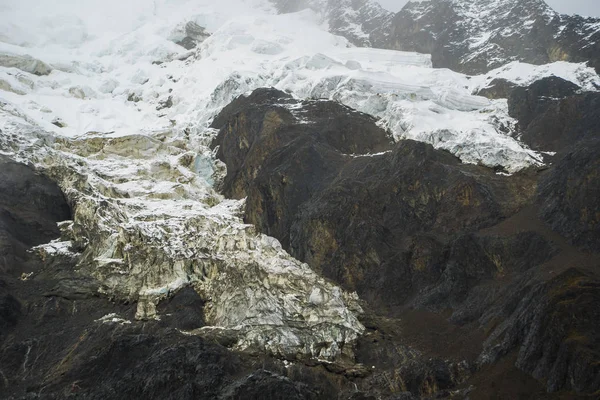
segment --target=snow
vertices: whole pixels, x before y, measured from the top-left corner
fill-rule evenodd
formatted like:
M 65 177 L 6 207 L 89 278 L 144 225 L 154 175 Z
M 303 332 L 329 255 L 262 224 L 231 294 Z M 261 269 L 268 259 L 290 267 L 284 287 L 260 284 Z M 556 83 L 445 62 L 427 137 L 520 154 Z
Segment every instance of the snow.
M 542 162 L 542 157 L 499 129 L 515 122 L 508 117 L 506 100 L 490 100 L 471 94 L 498 76 L 523 84 L 545 74 L 558 74 L 591 90 L 599 79 L 591 69 L 579 64 L 558 63 L 541 67 L 515 63 L 481 77 L 470 77 L 444 69 L 432 69 L 430 55 L 353 47 L 346 39 L 328 33 L 317 13 L 308 10 L 278 16 L 266 0 L 167 0 L 118 2 L 114 0 L 64 0 L 55 4 L 26 0 L 0 7 L 0 53 L 34 57 L 52 67 L 49 75 L 33 75 L 17 65 L 0 67 L 0 152 L 20 161 L 34 164 L 55 178 L 76 210 L 70 236 L 37 248 L 47 256 L 68 255 L 74 241 L 85 247 L 85 262 L 80 270 L 103 282 L 102 288 L 112 296 L 139 302 L 137 318 L 154 318 L 156 302 L 188 284 L 203 291 L 213 308 L 207 311 L 215 326 L 240 331 L 238 348 L 256 347 L 283 354 L 310 350 L 330 359 L 343 340 L 351 340 L 364 329 L 354 315 L 355 296 L 346 294 L 283 251 L 278 240 L 258 234 L 240 218 L 245 201 L 226 200 L 212 186 L 222 180 L 225 169 L 208 146 L 217 131 L 208 127 L 216 114 L 234 98 L 260 87 L 276 87 L 299 98 L 332 99 L 374 116 L 398 139 L 407 138 L 423 141 L 456 154 L 465 162 L 504 166 L 510 173 Z M 204 27 L 212 35 L 191 52 L 175 44 L 182 26 L 191 20 Z M 286 326 L 290 310 L 302 310 L 307 326 Z M 107 315 L 98 322 L 127 323 L 115 315 Z M 265 329 L 273 329 L 273 341 L 264 344 Z M 291 112 L 302 120 L 302 109 L 294 108 Z M 332 343 L 327 349 L 319 350 L 317 343 Z
M 177 127 L 203 133 L 215 114 L 235 97 L 260 87 L 272 86 L 302 98 L 325 98 L 335 100 L 374 116 L 399 139 L 406 138 L 425 141 L 454 153 L 464 161 L 503 166 L 513 172 L 541 161 L 540 157 L 498 129 L 492 114 L 508 120 L 505 104 L 471 95 L 475 82 L 483 86 L 492 75 L 469 80 L 465 75 L 432 68 L 430 55 L 355 47 L 345 39 L 325 32 L 320 16 L 309 10 L 277 16 L 267 1 L 226 0 L 219 2 L 175 0 L 157 0 L 154 6 L 138 0 L 127 4 L 133 13 L 115 13 L 110 5 L 100 7 L 97 1 L 76 2 L 72 0 L 47 10 L 49 14 L 25 14 L 25 6 L 12 6 L 0 18 L 11 21 L 12 28 L 4 31 L 5 43 L 0 43 L 0 51 L 31 55 L 55 68 L 48 76 L 35 76 L 9 68 L 0 68 L 0 77 L 9 91 L 0 92 L 1 99 L 12 104 L 43 130 L 62 136 L 77 137 L 92 132 L 121 136 Z M 207 28 L 211 36 L 191 53 L 170 41 L 186 21 L 193 21 Z M 526 66 L 500 71 L 496 75 L 519 75 Z M 578 79 L 573 70 L 566 67 L 555 69 L 568 72 L 571 79 Z M 27 75 L 28 85 L 17 80 L 21 75 Z M 534 69 L 527 75 L 532 77 L 542 72 Z M 169 98 L 172 103 L 171 108 L 162 108 Z
M 573 63 L 561 61 L 543 65 L 534 65 L 515 61 L 507 64 L 499 68 L 495 69 L 484 75 L 473 77 L 470 81 L 469 85 L 471 92 L 475 92 L 489 85 L 495 79 L 503 79 L 521 86 L 526 86 L 542 78 L 550 76 L 556 76 L 581 86 L 583 90 L 590 91 L 595 91 L 600 89 L 600 78 L 592 67 L 588 67 L 585 63 Z
M 74 256 L 77 254 L 71 251 L 72 243 L 71 241 L 61 241 L 60 239 L 56 239 L 49 243 L 36 246 L 32 248 L 32 251 L 36 251 L 47 256 L 54 256 L 59 255 L 70 256 Z
M 111 313 L 104 316 L 97 320 L 96 321 L 96 322 L 104 324 L 115 324 L 126 325 L 131 324 L 131 321 L 127 320 L 124 319 L 118 316 L 119 315 L 115 313 Z
M 424 139 L 441 129 L 452 131 L 458 142 L 476 132 L 497 144 L 500 133 L 478 112 L 490 105 L 487 100 L 469 95 L 465 77 L 450 71 L 433 70 L 429 55 L 352 47 L 347 40 L 324 31 L 318 15 L 311 11 L 275 16 L 266 3 L 237 1 L 211 2 L 163 1 L 157 1 L 157 11 L 138 2 L 135 20 L 125 20 L 122 14 L 103 31 L 99 20 L 109 11 L 97 9 L 98 14 L 81 13 L 60 29 L 74 29 L 80 45 L 55 33 L 56 24 L 47 25 L 48 35 L 38 32 L 35 36 L 43 46 L 19 47 L 16 51 L 33 56 L 58 67 L 47 77 L 31 77 L 32 89 L 8 80 L 15 93 L 3 93 L 2 97 L 17 107 L 43 129 L 59 135 L 74 137 L 90 132 L 124 135 L 168 129 L 174 125 L 203 131 L 217 112 L 236 96 L 262 86 L 272 86 L 289 92 L 299 97 L 327 98 L 336 100 L 380 118 L 383 125 L 391 129 L 397 138 Z M 182 61 L 176 59 L 186 51 L 168 40 L 175 28 L 188 20 L 205 25 L 212 36 L 203 43 L 192 58 Z M 515 170 L 528 165 L 530 158 L 528 149 L 522 149 L 506 167 Z M 466 142 L 457 155 L 465 160 L 471 160 L 475 151 Z M 437 137 L 427 141 L 449 150 L 458 148 Z M 170 109 L 156 110 L 169 96 L 174 105 Z M 499 160 L 492 153 L 483 163 L 495 166 Z M 65 125 L 61 128 L 51 124 L 58 118 Z M 71 14 L 85 9 L 78 6 L 69 10 Z M 31 16 L 31 23 L 21 27 L 37 26 Z M 439 118 L 441 109 L 448 118 Z M 13 52 L 16 46 L 6 44 Z M 432 110 L 432 103 L 441 107 Z M 19 42 L 14 36 L 10 42 Z

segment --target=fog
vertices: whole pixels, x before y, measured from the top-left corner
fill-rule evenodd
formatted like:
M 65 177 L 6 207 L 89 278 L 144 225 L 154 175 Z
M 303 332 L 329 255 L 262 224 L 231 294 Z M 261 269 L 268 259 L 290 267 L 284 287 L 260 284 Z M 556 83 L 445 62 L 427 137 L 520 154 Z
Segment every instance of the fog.
M 600 0 L 546 0 L 546 2 L 558 12 L 569 14 L 577 14 L 587 16 L 591 16 L 600 17 Z M 392 11 L 398 11 L 408 2 L 405 0 L 379 0 L 380 3 L 386 8 Z

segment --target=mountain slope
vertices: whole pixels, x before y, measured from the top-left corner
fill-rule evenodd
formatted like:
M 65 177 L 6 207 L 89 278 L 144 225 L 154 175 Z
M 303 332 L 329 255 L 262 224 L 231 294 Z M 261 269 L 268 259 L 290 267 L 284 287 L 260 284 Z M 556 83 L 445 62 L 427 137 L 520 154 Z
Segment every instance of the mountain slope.
M 597 391 L 598 251 L 597 100 L 600 77 L 583 62 L 536 65 L 513 61 L 478 76 L 433 67 L 431 54 L 356 46 L 391 46 L 393 16 L 372 1 L 168 0 L 64 0 L 55 4 L 26 0 L 0 4 L 0 152 L 6 173 L 0 174 L 0 186 L 51 187 L 65 212 L 55 216 L 43 207 L 51 197 L 3 191 L 0 199 L 0 361 L 0 397 L 80 398 L 235 398 L 402 399 L 466 397 L 472 389 L 495 392 L 494 386 L 477 379 L 495 367 L 526 384 L 510 383 L 501 396 L 522 390 L 531 396 L 557 398 Z M 511 2 L 466 3 L 437 1 L 469 24 L 449 25 L 467 36 L 485 33 L 473 13 L 512 12 Z M 532 13 L 546 19 L 542 2 L 529 2 Z M 479 44 L 478 40 L 456 43 L 457 52 Z
M 283 13 L 296 12 L 308 8 L 320 15 L 322 20 L 327 26 L 330 32 L 344 37 L 355 45 L 360 46 L 371 47 L 375 44 L 372 40 L 382 28 L 389 25 L 394 14 L 385 10 L 375 0 L 302 0 L 298 1 L 292 0 L 270 0 L 275 6 L 278 12 Z
M 434 67 L 451 69 L 471 74 L 485 73 L 512 61 L 518 61 L 535 64 L 544 64 L 558 61 L 587 62 L 600 73 L 600 19 L 557 13 L 542 0 L 432 0 L 407 3 L 403 9 L 395 14 L 384 11 L 376 2 L 369 0 L 354 1 L 346 0 L 318 0 L 295 2 L 283 0 L 272 0 L 279 12 L 292 12 L 308 8 L 318 13 L 331 32 L 343 36 L 355 45 L 424 53 L 431 54 Z
M 558 61 L 587 62 L 600 72 L 600 19 L 565 15 L 555 12 L 542 0 L 431 0 L 422 2 L 410 2 L 394 17 L 390 23 L 373 42 L 375 46 L 400 50 L 431 53 L 434 67 L 444 67 L 472 74 L 483 73 L 512 61 L 520 61 L 535 64 L 542 64 Z

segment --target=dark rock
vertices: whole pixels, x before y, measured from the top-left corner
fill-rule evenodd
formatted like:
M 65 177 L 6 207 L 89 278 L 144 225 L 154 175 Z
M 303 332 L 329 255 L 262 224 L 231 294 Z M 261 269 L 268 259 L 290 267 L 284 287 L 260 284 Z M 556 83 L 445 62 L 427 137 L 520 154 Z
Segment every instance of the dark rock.
M 519 205 L 502 203 L 498 192 L 511 190 L 502 179 L 488 170 L 463 166 L 450 154 L 437 151 L 428 145 L 404 140 L 392 152 L 378 157 L 364 157 L 351 160 L 338 172 L 336 178 L 302 207 L 290 230 L 290 251 L 296 256 L 349 290 L 355 290 L 368 301 L 387 306 L 402 304 L 425 284 L 436 280 L 443 271 L 442 257 L 438 250 L 444 247 L 448 236 L 493 225 L 501 219 L 505 210 Z M 254 191 L 249 193 L 246 213 L 259 213 L 260 209 L 252 207 Z M 259 188 L 267 187 L 260 174 L 255 182 Z M 272 204 L 268 208 L 275 209 L 282 205 Z
M 463 165 L 454 157 L 422 143 L 404 141 L 388 153 L 372 156 L 367 155 L 392 148 L 387 135 L 375 126 L 373 119 L 331 102 L 308 102 L 295 111 L 311 123 L 298 120 L 290 110 L 279 104 L 294 101 L 284 93 L 271 90 L 258 90 L 250 96 L 237 99 L 217 117 L 212 127 L 222 128 L 213 146 L 219 146 L 217 156 L 226 163 L 228 171 L 223 190 L 226 195 L 237 198 L 247 197 L 245 219 L 263 232 L 278 238 L 291 253 L 328 277 L 359 293 L 367 300 L 388 305 L 401 303 L 422 285 L 434 282 L 441 275 L 442 259 L 438 249 L 443 248 L 447 235 L 494 224 L 508 211 L 516 208 L 532 191 L 521 190 L 528 178 L 516 178 L 511 182 L 484 168 Z M 515 197 L 509 199 L 507 193 L 515 193 Z
M 186 37 L 182 39 L 183 40 L 177 42 L 177 44 L 183 47 L 188 50 L 190 50 L 196 47 L 197 46 L 197 42 L 193 39 L 189 37 L 186 36 Z
M 63 120 L 59 118 L 55 118 L 52 122 L 52 124 L 60 128 L 63 128 L 67 126 L 67 125 Z
M 590 92 L 579 93 L 580 89 L 577 85 L 556 77 L 548 77 L 537 81 L 526 87 L 518 87 L 513 89 L 508 99 L 509 114 L 518 120 L 519 135 L 520 139 L 532 148 L 539 151 L 559 153 L 561 157 L 568 152 L 581 141 L 593 140 L 600 137 L 600 93 Z
M 373 124 L 375 120 L 371 117 L 334 102 L 298 102 L 286 93 L 273 89 L 258 89 L 248 97 L 241 96 L 228 105 L 214 120 L 211 127 L 221 129 L 212 146 L 219 147 L 217 156 L 227 164 L 228 174 L 224 183 L 224 192 L 228 197 L 241 198 L 246 196 L 247 182 L 253 179 L 263 167 L 264 162 L 274 150 L 285 151 L 286 147 L 292 143 L 299 147 L 321 148 L 325 151 L 364 154 L 370 152 L 375 153 L 389 149 L 392 145 L 391 139 L 387 133 Z M 302 123 L 305 115 L 311 118 L 311 124 Z M 288 107 L 302 107 L 293 113 Z M 314 168 L 309 165 L 298 166 L 300 168 Z
M 600 252 L 600 190 L 600 138 L 592 140 L 582 141 L 558 160 L 555 167 L 541 179 L 536 200 L 540 206 L 539 211 L 541 218 L 545 221 L 555 230 L 575 244 L 595 252 Z
M 542 111 L 538 112 L 521 134 L 521 139 L 534 149 L 538 150 L 564 153 L 573 145 L 580 141 L 600 137 L 600 93 L 584 93 L 548 102 Z
M 98 290 L 100 286 L 100 283 L 88 277 L 70 277 L 72 276 L 58 280 L 60 281 L 49 291 L 44 294 L 48 297 L 60 297 L 69 300 L 80 300 L 92 298 L 98 296 Z
M 183 330 L 193 330 L 201 327 L 205 325 L 203 312 L 204 302 L 197 292 L 190 287 L 187 287 L 177 292 L 174 296 L 159 304 L 158 311 L 161 316 L 161 324 Z
M 70 219 L 71 214 L 69 206 L 58 186 L 45 177 L 37 173 L 30 167 L 12 161 L 0 155 L 0 272 L 12 271 L 16 272 L 17 266 L 25 257 L 26 250 L 35 245 L 45 243 L 59 236 L 57 222 Z
M 286 377 L 280 376 L 268 371 L 258 371 L 234 383 L 232 387 L 228 388 L 221 398 L 229 400 L 258 400 L 262 399 L 289 400 L 317 399 L 318 397 L 308 386 L 296 384 Z
M 15 326 L 18 319 L 22 313 L 21 309 L 21 305 L 18 300 L 14 298 L 11 294 L 1 294 L 4 290 L 0 288 L 0 337 L 9 328 Z
M 161 110 L 167 108 L 171 108 L 173 105 L 173 100 L 172 96 L 170 96 L 165 100 L 163 100 L 159 101 L 159 105 L 156 108 L 156 110 Z
M 575 94 L 580 88 L 574 84 L 561 78 L 551 76 L 536 81 L 527 87 L 519 87 L 514 89 L 509 97 L 509 115 L 518 120 L 522 129 L 526 129 L 527 127 L 536 116 L 544 112 L 553 101 Z
M 133 92 L 131 93 L 129 93 L 127 100 L 131 102 L 135 102 L 136 103 L 140 101 L 142 101 L 142 97 L 141 97 L 137 94 Z
M 518 304 L 512 315 L 491 334 L 486 343 L 486 348 L 481 357 L 483 362 L 492 362 L 518 345 L 519 349 L 516 365 L 521 369 L 530 373 L 537 379 L 546 379 L 547 388 L 550 392 L 565 389 L 591 393 L 600 389 L 600 366 L 592 360 L 597 360 L 600 354 L 600 335 L 597 330 L 597 322 L 600 317 L 600 310 L 598 306 L 600 299 L 600 281 L 597 274 L 571 268 L 559 274 L 546 282 L 539 282 L 535 279 L 525 284 L 521 290 L 513 292 Z
M 494 170 L 460 163 L 454 156 L 422 143 L 404 140 L 381 154 L 371 155 L 383 136 L 366 121 L 360 131 L 349 135 L 336 123 L 329 130 L 322 119 L 329 102 L 306 103 L 290 108 L 295 101 L 282 92 L 260 90 L 247 97 L 238 98 L 216 118 L 213 126 L 221 130 L 213 146 L 219 146 L 218 155 L 229 167 L 223 190 L 230 195 L 246 198 L 245 220 L 262 231 L 278 238 L 287 250 L 348 290 L 356 290 L 374 314 L 398 322 L 364 321 L 369 333 L 357 344 L 357 361 L 375 367 L 373 374 L 362 378 L 363 389 L 356 396 L 382 395 L 377 388 L 387 385 L 420 396 L 442 396 L 468 380 L 474 371 L 470 363 L 460 364 L 467 353 L 473 361 L 481 351 L 484 333 L 491 334 L 480 360 L 501 363 L 514 348 L 531 355 L 517 359 L 515 366 L 541 380 L 548 380 L 547 389 L 590 393 L 596 390 L 594 355 L 596 339 L 589 327 L 600 320 L 594 311 L 578 328 L 592 344 L 588 347 L 563 346 L 564 316 L 549 278 L 584 259 L 585 269 L 598 257 L 585 255 L 568 244 L 566 238 L 596 251 L 597 236 L 594 178 L 599 168 L 593 155 L 599 151 L 594 143 L 583 142 L 557 165 L 540 174 L 528 171 L 508 177 L 497 175 Z M 579 89 L 551 77 L 530 88 L 536 100 L 542 96 L 561 97 L 564 102 L 583 95 L 573 93 Z M 572 294 L 584 309 L 598 304 L 592 284 L 573 287 Z M 409 324 L 422 326 L 422 332 L 435 332 L 448 337 L 442 350 L 435 339 L 420 339 Z M 407 317 L 406 307 L 413 307 L 417 313 L 433 311 L 440 317 L 423 324 Z M 521 321 L 542 321 L 539 330 L 549 334 L 533 341 L 522 332 L 528 329 Z M 521 118 L 535 120 L 547 110 L 536 106 L 526 109 Z M 542 360 L 537 356 L 543 342 L 556 343 Z M 551 355 L 560 350 L 565 362 L 549 368 Z M 521 376 L 514 366 L 500 367 L 514 376 Z M 583 114 L 579 126 L 589 123 L 590 114 Z M 537 218 L 538 211 L 554 231 Z M 532 393 L 541 387 L 528 381 Z M 388 332 L 386 324 L 397 327 Z
M 440 310 L 450 306 L 455 310 L 451 318 L 452 321 L 462 324 L 477 320 L 485 310 L 485 308 L 494 297 L 488 297 L 491 283 L 522 273 L 551 259 L 559 250 L 536 232 L 524 232 L 506 237 L 500 236 L 480 236 L 469 234 L 460 237 L 450 244 L 447 257 L 439 262 L 445 266 L 438 280 L 432 285 L 424 289 L 413 302 L 414 306 Z M 482 283 L 488 284 L 482 292 L 478 290 Z
M 227 164 L 228 172 L 223 191 L 234 198 L 247 196 L 245 220 L 267 234 L 277 237 L 292 254 L 350 290 L 355 290 L 367 300 L 386 306 L 402 304 L 414 291 L 434 282 L 442 275 L 444 257 L 440 252 L 449 236 L 494 225 L 507 213 L 513 212 L 533 195 L 532 190 L 523 191 L 529 180 L 526 176 L 506 179 L 485 168 L 463 165 L 453 156 L 422 143 L 403 141 L 390 152 L 374 156 L 349 157 L 346 153 L 364 154 L 390 148 L 385 133 L 375 128 L 374 121 L 357 113 L 350 113 L 334 103 L 322 102 L 306 104 L 302 114 L 311 124 L 298 122 L 288 109 L 272 105 L 292 100 L 282 92 L 259 90 L 250 96 L 236 100 L 218 116 L 213 126 L 222 128 L 214 145 L 220 145 L 217 155 Z M 336 121 L 332 109 L 356 119 L 350 128 Z M 323 115 L 333 115 L 324 122 Z
M 183 47 L 188 50 L 195 48 L 201 43 L 209 37 L 211 36 L 204 28 L 193 21 L 188 21 L 185 26 L 185 37 L 181 41 L 175 42 L 179 45 Z

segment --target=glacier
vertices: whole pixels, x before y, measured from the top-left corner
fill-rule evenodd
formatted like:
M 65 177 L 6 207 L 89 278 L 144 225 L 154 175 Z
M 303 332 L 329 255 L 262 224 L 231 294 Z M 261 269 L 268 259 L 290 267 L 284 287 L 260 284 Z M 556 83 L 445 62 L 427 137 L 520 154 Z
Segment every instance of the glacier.
M 308 10 L 279 15 L 271 3 L 259 0 L 188 1 L 182 0 L 131 1 L 125 5 L 115 1 L 67 1 L 34 9 L 35 1 L 26 0 L 16 5 L 2 5 L 0 39 L 0 152 L 17 160 L 34 164 L 58 182 L 75 210 L 73 220 L 62 224 L 62 244 L 52 243 L 34 249 L 46 258 L 67 248 L 80 256 L 79 271 L 103 282 L 102 292 L 111 298 L 138 302 L 137 319 L 159 318 L 155 305 L 183 286 L 192 286 L 208 300 L 206 314 L 212 328 L 184 333 L 232 336 L 239 350 L 262 351 L 292 359 L 305 356 L 332 361 L 351 354 L 351 343 L 365 330 L 356 317 L 361 311 L 359 299 L 327 281 L 285 252 L 276 240 L 257 233 L 240 218 L 243 201 L 226 200 L 213 188 L 226 173 L 208 146 L 216 132 L 208 127 L 215 115 L 234 98 L 261 87 L 274 87 L 303 99 L 331 99 L 373 116 L 398 140 L 407 138 L 425 142 L 454 154 L 464 162 L 500 167 L 510 173 L 543 163 L 542 155 L 530 149 L 510 134 L 515 121 L 509 117 L 506 99 L 492 100 L 472 94 L 497 77 L 517 83 L 551 75 L 561 76 L 591 91 L 600 87 L 600 78 L 586 65 L 560 62 L 538 68 L 517 62 L 484 75 L 472 77 L 445 69 L 433 69 L 430 55 L 355 47 L 346 39 L 329 33 L 316 12 Z M 191 51 L 176 44 L 189 21 L 203 27 L 209 35 Z

